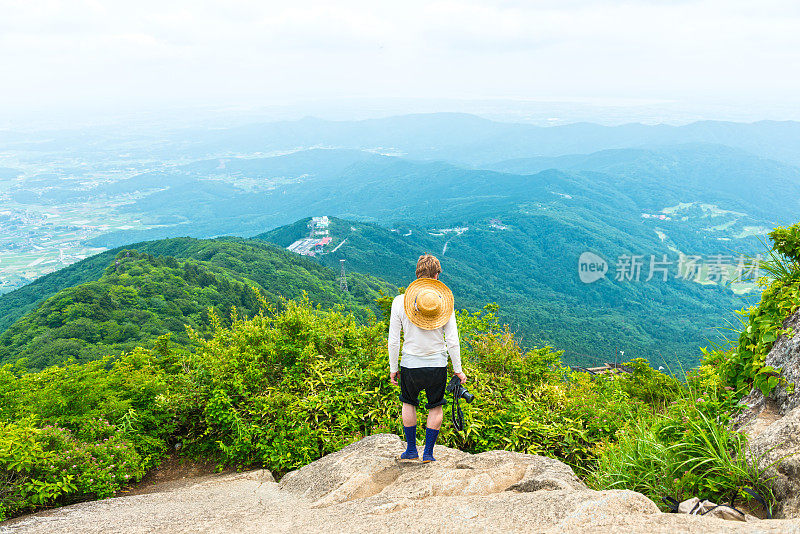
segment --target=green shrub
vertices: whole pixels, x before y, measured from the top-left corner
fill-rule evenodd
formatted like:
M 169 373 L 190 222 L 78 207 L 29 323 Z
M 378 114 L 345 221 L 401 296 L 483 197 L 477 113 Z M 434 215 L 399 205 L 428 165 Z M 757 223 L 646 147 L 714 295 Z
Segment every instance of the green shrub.
M 694 389 L 687 389 L 679 400 L 672 403 L 667 411 L 640 422 L 622 432 L 619 441 L 604 448 L 586 482 L 595 489 L 627 489 L 641 492 L 660 505 L 663 497 L 668 496 L 680 501 L 692 496 L 722 502 L 732 502 L 737 499 L 750 499 L 749 495 L 741 491 L 744 487 L 752 487 L 770 502 L 774 500 L 768 479 L 753 458 L 748 458 L 746 436 L 728 428 L 729 414 L 725 407 L 729 406 L 729 399 L 717 399 L 712 392 L 701 393 Z
M 682 384 L 679 380 L 671 376 L 653 369 L 644 358 L 636 358 L 624 364 L 631 372 L 627 375 L 623 375 L 621 381 L 618 376 L 612 375 L 601 376 L 599 380 L 616 380 L 620 388 L 632 398 L 640 400 L 646 404 L 658 407 L 662 407 L 675 399 L 681 394 Z
M 85 428 L 87 440 L 80 439 L 67 429 L 50 425 L 39 427 L 29 420 L 21 422 L 0 423 L 0 520 L 16 513 L 54 502 L 70 502 L 78 499 L 109 497 L 123 485 L 144 475 L 144 467 L 132 444 L 123 437 L 121 433 L 102 420 L 93 421 L 92 428 Z
M 638 421 L 621 433 L 619 442 L 602 447 L 601 453 L 587 480 L 588 484 L 598 490 L 611 489 L 626 489 L 643 493 L 659 504 L 662 496 L 677 494 L 674 485 L 677 466 L 669 449 L 669 445 L 662 442 L 657 435 L 650 420 Z
M 9 365 L 0 368 L 0 506 L 4 514 L 12 514 L 31 509 L 35 506 L 110 496 L 122 485 L 138 479 L 166 453 L 166 441 L 174 429 L 174 414 L 166 410 L 160 401 L 167 388 L 166 368 L 169 360 L 156 352 L 138 349 L 115 360 L 108 358 L 83 364 L 70 363 L 33 373 L 16 371 Z
M 361 325 L 343 311 L 327 311 L 311 307 L 307 301 L 288 301 L 279 312 L 267 311 L 251 319 L 237 319 L 227 328 L 216 318 L 212 337 L 206 340 L 197 337 L 198 350 L 185 356 L 181 366 L 187 370 L 164 401 L 179 417 L 189 453 L 216 457 L 221 464 L 261 465 L 279 473 L 296 468 L 369 434 L 386 431 L 401 434 L 399 391 L 389 383 L 384 323 Z M 476 401 L 465 408 L 466 430 L 458 434 L 445 424 L 439 443 L 471 452 L 501 449 L 544 454 L 564 460 L 581 472 L 592 464 L 598 441 L 611 440 L 627 422 L 653 410 L 649 400 L 630 396 L 628 383 L 616 380 L 593 382 L 587 375 L 570 373 L 560 364 L 559 353 L 545 347 L 523 352 L 509 331 L 498 323 L 495 305 L 488 305 L 482 312 L 458 314 L 464 365 Z M 650 390 L 660 387 L 660 374 L 648 375 L 642 368 L 638 382 L 653 381 Z M 419 425 L 420 439 L 425 425 Z
M 794 261 L 800 262 L 800 223 L 787 227 L 778 227 L 769 233 L 769 237 L 773 243 L 775 250 Z

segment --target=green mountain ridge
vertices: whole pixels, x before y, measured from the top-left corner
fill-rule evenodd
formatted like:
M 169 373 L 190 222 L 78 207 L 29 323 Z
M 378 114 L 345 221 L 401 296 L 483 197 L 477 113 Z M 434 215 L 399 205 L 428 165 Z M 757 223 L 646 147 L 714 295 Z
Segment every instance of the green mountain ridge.
M 517 334 L 525 346 L 546 344 L 565 351 L 564 361 L 584 365 L 618 359 L 618 351 L 623 350 L 627 357 L 645 357 L 655 363 L 690 368 L 696 365 L 701 354 L 698 348 L 719 339 L 718 326 L 727 322 L 733 311 L 749 304 L 752 299 L 737 296 L 725 287 L 704 285 L 680 279 L 637 283 L 613 280 L 613 274 L 593 284 L 583 284 L 578 279 L 577 264 L 579 255 L 586 250 L 621 254 L 638 245 L 648 252 L 669 253 L 665 246 L 656 250 L 659 239 L 652 240 L 646 229 L 631 233 L 627 227 L 614 228 L 595 220 L 596 228 L 581 228 L 583 222 L 561 216 L 557 210 L 528 214 L 509 212 L 501 220 L 506 229 L 494 228 L 487 219 L 472 222 L 463 233 L 439 231 L 421 226 L 399 225 L 390 230 L 377 225 L 331 218 L 329 229 L 333 241 L 326 246 L 329 253 L 317 256 L 318 261 L 335 269 L 343 258 L 348 269 L 372 274 L 403 287 L 413 280 L 416 258 L 424 252 L 439 256 L 443 266 L 442 280 L 454 290 L 457 308 L 478 309 L 489 301 L 500 304 L 500 316 Z M 308 235 L 307 218 L 256 237 L 284 246 Z
M 188 260 L 181 262 L 170 256 L 158 257 L 131 251 L 121 251 L 100 279 L 61 290 L 16 322 L 0 336 L 0 363 L 8 363 L 24 359 L 26 365 L 40 369 L 71 359 L 81 362 L 97 359 L 109 354 L 119 354 L 141 346 L 150 347 L 157 337 L 168 334 L 181 345 L 191 344 L 185 330 L 187 326 L 200 331 L 206 330 L 209 320 L 209 309 L 213 309 L 225 319 L 235 309 L 245 316 L 252 316 L 259 311 L 259 292 L 254 282 L 208 263 Z
M 724 205 L 729 209 L 742 210 L 771 224 L 792 224 L 800 213 L 800 168 L 753 155 L 726 146 L 702 144 L 682 144 L 663 147 L 614 149 L 594 153 L 509 160 L 486 165 L 489 169 L 517 174 L 535 174 L 548 169 L 559 169 L 565 172 L 582 174 L 591 179 L 614 179 L 612 186 L 636 200 L 638 205 L 644 209 L 657 209 L 693 198 Z
M 43 277 L 29 285 L 0 297 L 0 316 L 5 326 L 0 337 L 0 362 L 8 362 L 27 356 L 34 367 L 57 363 L 60 357 L 52 352 L 61 347 L 63 357 L 73 356 L 85 359 L 104 353 L 106 344 L 117 352 L 138 342 L 149 340 L 167 332 L 182 336 L 185 324 L 200 324 L 205 317 L 200 317 L 208 305 L 229 309 L 232 304 L 252 315 L 258 311 L 255 297 L 249 293 L 251 285 L 271 302 L 277 303 L 281 297 L 299 299 L 306 293 L 311 302 L 328 307 L 342 305 L 363 320 L 379 311 L 375 301 L 381 291 L 392 293 L 395 287 L 376 278 L 353 273 L 348 276 L 349 293 L 340 292 L 337 273 L 317 263 L 264 242 L 231 238 L 210 240 L 178 238 L 137 244 L 126 248 L 146 255 L 143 263 L 154 262 L 153 266 L 135 276 L 135 280 L 115 277 L 114 264 L 126 256 L 126 249 L 105 252 Z M 189 279 L 177 272 L 187 263 L 199 267 L 216 281 L 209 284 L 223 287 L 222 296 L 203 296 L 203 287 L 194 276 Z M 116 333 L 98 333 L 98 324 L 112 320 L 122 329 L 129 323 L 128 333 L 120 339 L 106 343 L 101 341 L 119 337 Z M 109 295 L 114 291 L 126 291 L 125 287 L 133 287 L 146 296 L 109 302 Z M 195 304 L 182 303 L 176 311 L 174 302 L 158 297 L 179 292 L 182 300 L 192 302 L 192 291 L 198 291 Z M 136 306 L 137 320 L 127 320 L 126 302 Z M 76 303 L 84 302 L 91 308 L 83 311 Z M 71 317 L 72 327 L 66 324 L 64 317 Z M 106 328 L 116 332 L 117 327 L 108 324 Z M 113 318 L 114 313 L 123 313 L 121 317 Z

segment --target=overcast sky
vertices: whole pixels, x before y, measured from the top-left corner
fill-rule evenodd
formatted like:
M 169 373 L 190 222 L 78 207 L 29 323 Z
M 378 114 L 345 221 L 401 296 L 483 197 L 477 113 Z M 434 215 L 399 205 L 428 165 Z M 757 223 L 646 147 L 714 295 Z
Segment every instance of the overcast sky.
M 613 1 L 596 0 L 492 1 L 280 1 L 94 1 L 0 0 L 0 113 L 32 109 L 134 108 L 160 106 L 269 105 L 320 98 L 514 99 L 614 103 L 684 102 L 692 105 L 720 101 L 757 109 L 792 110 L 800 94 L 800 3 L 795 0 Z

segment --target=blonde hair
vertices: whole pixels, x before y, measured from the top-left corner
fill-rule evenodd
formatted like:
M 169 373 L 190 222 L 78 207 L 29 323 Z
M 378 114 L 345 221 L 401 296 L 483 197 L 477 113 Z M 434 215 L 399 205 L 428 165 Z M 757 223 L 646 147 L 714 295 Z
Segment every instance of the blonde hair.
M 437 274 L 441 273 L 441 266 L 439 260 L 431 254 L 423 254 L 418 258 L 416 269 L 416 278 L 435 278 Z

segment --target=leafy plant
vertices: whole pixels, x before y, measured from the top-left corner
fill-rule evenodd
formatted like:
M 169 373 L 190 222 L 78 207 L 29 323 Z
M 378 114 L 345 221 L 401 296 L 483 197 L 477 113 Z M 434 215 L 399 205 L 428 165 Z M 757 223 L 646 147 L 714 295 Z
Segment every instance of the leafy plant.
M 797 236 L 800 232 L 800 224 L 786 228 L 778 228 L 769 234 L 774 246 L 767 252 L 770 259 L 761 262 L 760 267 L 767 274 L 759 280 L 763 289 L 760 304 L 737 312 L 742 319 L 741 330 L 730 348 L 717 348 L 711 351 L 704 351 L 704 358 L 698 370 L 699 375 L 719 377 L 718 386 L 733 388 L 740 396 L 746 394 L 751 387 L 758 387 L 765 396 L 780 384 L 788 386 L 781 378 L 779 370 L 765 364 L 765 358 L 780 335 L 788 334 L 783 329 L 783 322 L 800 307 L 800 269 L 797 252 Z
M 795 262 L 800 262 L 800 223 L 787 227 L 777 227 L 770 232 L 769 236 L 773 243 L 776 251 Z
M 0 423 L 0 520 L 19 512 L 54 502 L 68 502 L 78 496 L 100 498 L 111 496 L 121 486 L 142 476 L 145 470 L 140 458 L 133 446 L 105 421 L 97 421 L 100 432 L 91 431 L 82 439 L 65 428 L 49 425 L 39 427 L 32 418 L 23 421 Z
M 690 387 L 666 411 L 647 420 L 638 422 L 624 431 L 618 443 L 606 446 L 588 477 L 589 484 L 598 489 L 628 489 L 641 492 L 659 504 L 666 495 L 681 501 L 694 496 L 719 502 L 732 502 L 737 499 L 751 499 L 741 488 L 752 487 L 771 503 L 774 499 L 766 472 L 768 468 L 759 468 L 757 459 L 748 454 L 746 436 L 728 428 L 727 399 L 717 399 L 712 392 L 702 392 Z

